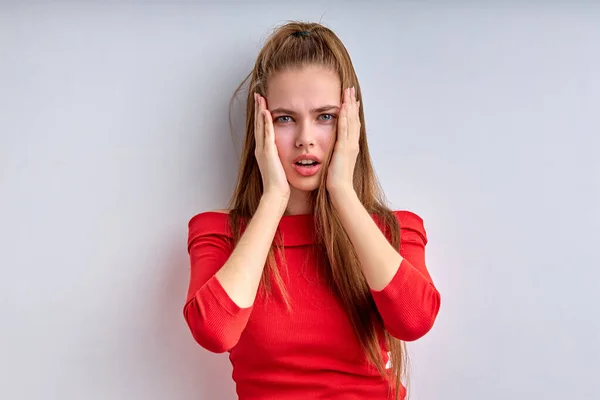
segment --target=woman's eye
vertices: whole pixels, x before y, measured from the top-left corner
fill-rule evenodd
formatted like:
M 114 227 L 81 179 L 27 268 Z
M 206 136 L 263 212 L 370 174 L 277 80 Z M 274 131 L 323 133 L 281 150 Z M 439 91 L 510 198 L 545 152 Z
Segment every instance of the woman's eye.
M 334 119 L 335 117 L 334 115 L 330 114 L 323 114 L 319 117 L 322 117 L 322 120 L 326 121 L 330 121 Z
M 319 120 L 327 122 L 331 121 L 336 118 L 336 116 L 332 114 L 322 114 L 319 116 Z M 276 118 L 275 117 L 275 122 L 280 123 L 287 123 L 292 122 L 292 118 L 289 116 L 280 116 Z
M 281 117 L 277 117 L 276 120 L 278 122 L 284 123 L 289 122 L 290 117 L 288 116 L 279 116 Z

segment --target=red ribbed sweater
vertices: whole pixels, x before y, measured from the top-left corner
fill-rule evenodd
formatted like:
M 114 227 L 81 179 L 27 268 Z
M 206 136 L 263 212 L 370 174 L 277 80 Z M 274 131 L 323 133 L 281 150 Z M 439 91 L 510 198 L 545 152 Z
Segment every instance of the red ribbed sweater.
M 194 338 L 203 348 L 216 353 L 229 352 L 237 394 L 240 400 L 285 399 L 311 399 L 378 400 L 392 398 L 389 385 L 367 361 L 343 308 L 323 278 L 323 260 L 315 250 L 313 215 L 291 215 L 282 217 L 278 227 L 283 234 L 285 256 L 288 268 L 287 273 L 282 269 L 282 276 L 292 304 L 292 314 L 288 313 L 279 291 L 267 299 L 261 289 L 251 307 L 241 308 L 234 303 L 214 275 L 226 261 L 233 250 L 227 214 L 216 212 L 204 212 L 193 217 L 189 223 L 188 251 L 190 256 L 191 272 L 188 293 L 183 314 Z M 427 238 L 422 219 L 410 211 L 394 211 L 401 225 L 401 242 L 399 251 L 404 259 L 392 281 L 381 291 L 370 291 L 384 322 L 384 328 L 392 335 L 404 341 L 413 341 L 423 336 L 432 328 L 440 306 L 440 295 L 433 283 L 425 264 L 425 248 Z M 381 350 L 387 363 L 388 354 L 380 331 Z M 400 396 L 404 398 L 404 387 Z

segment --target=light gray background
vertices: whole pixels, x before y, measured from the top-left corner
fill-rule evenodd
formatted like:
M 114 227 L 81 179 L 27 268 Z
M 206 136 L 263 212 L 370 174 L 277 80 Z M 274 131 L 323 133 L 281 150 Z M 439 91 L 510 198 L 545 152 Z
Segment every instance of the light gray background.
M 424 218 L 429 235 L 428 264 L 442 295 L 442 308 L 433 331 L 411 345 L 414 400 L 600 399 L 599 255 L 600 233 L 600 8 L 599 3 L 565 1 L 542 4 L 441 2 L 261 2 L 251 6 L 241 2 L 209 3 L 198 1 L 130 2 L 3 2 L 0 14 L 0 399 L 83 399 L 234 399 L 228 357 L 209 353 L 194 343 L 181 315 L 188 282 L 186 244 L 188 219 L 199 211 L 225 207 L 237 170 L 237 150 L 228 127 L 228 103 L 233 91 L 249 70 L 270 28 L 288 19 L 321 20 L 339 34 L 351 53 L 363 88 L 367 128 L 375 167 L 393 207 L 414 210 Z

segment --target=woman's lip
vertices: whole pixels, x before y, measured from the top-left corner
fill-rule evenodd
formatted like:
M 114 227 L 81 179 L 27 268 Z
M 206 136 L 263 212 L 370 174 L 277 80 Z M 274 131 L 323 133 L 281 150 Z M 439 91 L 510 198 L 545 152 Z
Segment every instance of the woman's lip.
M 305 176 L 312 176 L 319 172 L 321 165 L 322 164 L 318 163 L 315 165 L 299 165 L 295 163 L 294 164 L 294 168 L 300 175 Z
M 308 160 L 313 161 L 319 163 L 320 163 L 319 159 L 317 157 L 311 156 L 300 156 L 294 160 L 294 163 L 299 162 L 304 160 Z

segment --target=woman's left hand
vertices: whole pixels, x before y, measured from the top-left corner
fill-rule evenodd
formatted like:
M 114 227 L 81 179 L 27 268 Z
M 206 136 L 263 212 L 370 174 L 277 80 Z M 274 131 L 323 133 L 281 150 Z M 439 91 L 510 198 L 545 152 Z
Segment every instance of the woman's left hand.
M 361 125 L 359 115 L 360 101 L 356 101 L 356 96 L 355 87 L 344 89 L 341 109 L 337 123 L 337 137 L 331 161 L 328 170 L 328 174 L 326 187 L 329 192 L 343 191 L 348 190 L 354 190 L 353 180 L 354 170 L 359 150 L 359 143 L 360 129 Z

